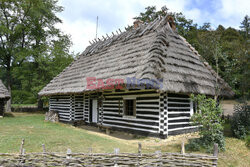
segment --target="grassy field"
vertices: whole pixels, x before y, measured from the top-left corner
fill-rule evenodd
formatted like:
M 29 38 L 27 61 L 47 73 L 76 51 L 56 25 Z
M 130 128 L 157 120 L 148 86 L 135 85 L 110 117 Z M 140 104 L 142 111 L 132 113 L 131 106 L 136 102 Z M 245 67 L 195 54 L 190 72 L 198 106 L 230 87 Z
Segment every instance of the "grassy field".
M 96 128 L 85 127 L 85 129 L 77 128 L 73 127 L 73 126 L 60 123 L 54 123 L 44 122 L 44 115 L 38 113 L 34 114 L 20 113 L 14 113 L 13 115 L 0 119 L 0 152 L 10 152 L 8 153 L 18 152 L 22 138 L 25 138 L 25 146 L 26 152 L 42 152 L 42 144 L 45 144 L 47 149 L 54 152 L 66 152 L 67 148 L 71 148 L 73 152 L 86 152 L 91 147 L 94 152 L 113 152 L 114 148 L 120 148 L 120 152 L 137 152 L 138 141 L 142 143 L 142 152 L 154 152 L 159 149 L 163 152 L 179 152 L 181 142 L 183 141 L 187 142 L 187 138 L 197 137 L 197 134 L 179 135 L 181 136 L 170 137 L 164 140 L 155 138 L 134 136 L 123 133 L 114 133 L 108 136 L 102 132 L 96 131 Z M 245 145 L 244 141 L 229 137 L 226 137 L 226 152 L 219 152 L 219 166 L 250 166 L 250 150 Z

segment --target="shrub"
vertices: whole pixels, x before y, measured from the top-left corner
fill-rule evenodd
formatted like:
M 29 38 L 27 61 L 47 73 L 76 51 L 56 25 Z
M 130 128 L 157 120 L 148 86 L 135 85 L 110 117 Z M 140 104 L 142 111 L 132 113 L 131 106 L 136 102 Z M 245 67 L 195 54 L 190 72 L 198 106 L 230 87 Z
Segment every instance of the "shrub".
M 194 147 L 195 149 L 199 149 L 203 148 L 209 151 L 211 151 L 213 148 L 214 143 L 218 143 L 218 145 L 221 150 L 225 150 L 225 139 L 223 133 L 223 128 L 222 124 L 223 122 L 221 117 L 222 115 L 222 110 L 221 108 L 214 99 L 208 98 L 207 99 L 205 95 L 200 95 L 196 96 L 192 95 L 192 99 L 197 105 L 197 111 L 199 111 L 192 116 L 191 120 L 192 120 L 194 125 L 200 125 L 200 129 L 199 134 L 200 134 L 200 138 L 192 140 L 190 140 L 188 145 L 187 148 L 191 148 Z M 193 145 L 198 145 L 196 146 Z
M 232 117 L 231 124 L 231 130 L 232 132 L 234 137 L 241 139 L 245 138 L 248 133 L 249 135 L 250 125 L 250 106 L 246 104 L 248 103 L 244 103 L 242 104 L 238 104 L 234 106 L 234 113 Z

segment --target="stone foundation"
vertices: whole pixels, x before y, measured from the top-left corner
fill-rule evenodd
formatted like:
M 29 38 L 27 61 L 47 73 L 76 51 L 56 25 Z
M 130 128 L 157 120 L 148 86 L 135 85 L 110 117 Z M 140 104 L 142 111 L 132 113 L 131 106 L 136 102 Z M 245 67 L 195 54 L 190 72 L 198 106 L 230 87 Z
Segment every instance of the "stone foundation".
M 47 113 L 46 111 L 45 117 L 45 121 L 55 122 L 59 122 L 59 117 L 57 112 L 55 111 L 48 111 Z

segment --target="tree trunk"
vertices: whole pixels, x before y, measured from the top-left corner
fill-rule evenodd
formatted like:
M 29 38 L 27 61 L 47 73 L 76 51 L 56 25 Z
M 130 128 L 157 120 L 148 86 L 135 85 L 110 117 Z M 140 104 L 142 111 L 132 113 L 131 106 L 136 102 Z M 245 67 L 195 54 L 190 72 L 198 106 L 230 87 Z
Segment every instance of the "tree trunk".
M 11 112 L 11 98 L 7 101 L 6 106 L 6 110 L 5 108 L 6 112 Z
M 43 101 L 39 96 L 38 101 L 38 110 L 41 111 L 43 110 Z
M 10 94 L 11 96 L 11 82 L 10 67 L 10 59 L 9 59 L 7 67 L 7 87 Z M 7 101 L 6 106 L 6 112 L 11 112 L 11 98 Z

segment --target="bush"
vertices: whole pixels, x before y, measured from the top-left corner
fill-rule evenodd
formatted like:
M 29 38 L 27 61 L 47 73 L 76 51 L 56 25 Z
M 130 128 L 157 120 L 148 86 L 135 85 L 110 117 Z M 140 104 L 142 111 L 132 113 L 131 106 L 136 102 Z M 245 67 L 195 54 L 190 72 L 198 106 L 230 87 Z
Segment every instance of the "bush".
M 202 145 L 200 138 L 196 138 L 194 139 L 189 139 L 188 143 L 189 144 L 185 145 L 185 149 L 191 151 L 199 151 L 203 148 L 201 147 Z
M 250 106 L 245 103 L 243 104 L 238 104 L 234 106 L 234 113 L 232 117 L 231 124 L 231 130 L 233 134 L 233 136 L 240 139 L 244 139 L 249 132 L 250 128 Z
M 196 97 L 192 95 L 193 102 L 194 101 L 197 105 L 197 110 L 198 112 L 193 115 L 191 119 L 194 125 L 200 125 L 200 129 L 199 133 L 201 137 L 197 139 L 190 140 L 187 149 L 199 149 L 199 150 L 203 148 L 210 152 L 213 148 L 214 144 L 216 142 L 221 150 L 225 150 L 225 139 L 223 133 L 223 128 L 222 124 L 223 122 L 221 117 L 222 115 L 222 110 L 221 108 L 214 99 L 208 98 L 207 99 L 205 95 L 200 95 L 196 96 Z

